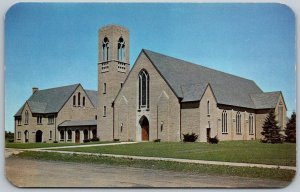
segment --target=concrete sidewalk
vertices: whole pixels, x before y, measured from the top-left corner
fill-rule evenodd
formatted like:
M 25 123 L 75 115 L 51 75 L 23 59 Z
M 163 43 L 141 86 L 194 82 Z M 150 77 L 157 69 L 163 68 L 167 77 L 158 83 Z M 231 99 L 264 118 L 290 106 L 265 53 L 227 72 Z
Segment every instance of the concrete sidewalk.
M 94 147 L 105 146 L 116 145 L 133 144 L 138 143 L 136 142 L 120 142 L 118 143 L 106 143 L 92 144 L 80 145 L 64 146 L 49 147 L 37 148 L 23 149 L 21 149 L 25 151 L 28 150 L 32 151 L 33 150 L 40 150 L 45 149 L 45 150 L 49 149 L 53 149 L 70 148 L 75 148 L 90 147 Z
M 213 161 L 199 160 L 183 159 L 171 158 L 155 157 L 135 156 L 126 155 L 108 154 L 102 154 L 94 153 L 80 152 L 66 151 L 48 150 L 44 148 L 45 149 L 26 149 L 30 151 L 50 152 L 54 152 L 66 154 L 75 154 L 84 155 L 101 156 L 108 157 L 125 158 L 141 160 L 147 160 L 166 161 L 184 163 L 205 164 L 210 165 L 236 166 L 234 167 L 252 167 L 278 169 L 292 170 L 296 171 L 297 167 L 292 166 L 288 166 L 270 165 L 264 164 L 244 163 L 229 162 Z

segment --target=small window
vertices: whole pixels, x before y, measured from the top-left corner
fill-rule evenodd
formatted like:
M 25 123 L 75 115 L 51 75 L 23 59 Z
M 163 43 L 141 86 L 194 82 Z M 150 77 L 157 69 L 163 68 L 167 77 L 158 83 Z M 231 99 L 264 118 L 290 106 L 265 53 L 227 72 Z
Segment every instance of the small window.
M 122 122 L 120 128 L 121 132 L 123 132 L 123 124 Z
M 73 99 L 73 106 L 76 106 L 76 96 L 74 94 Z
M 85 97 L 83 97 L 83 106 L 85 106 Z
M 42 116 L 38 115 L 40 116 L 37 116 L 37 124 L 42 124 Z
M 49 117 L 48 115 L 48 124 L 54 124 L 54 115 L 50 115 Z
M 97 115 L 95 115 L 95 120 L 97 120 Z
M 103 117 L 106 117 L 106 106 L 104 106 L 103 111 Z
M 78 106 L 82 105 L 80 103 L 81 98 L 80 97 L 80 95 L 81 95 L 79 91 L 78 96 Z
M 17 119 L 17 125 L 20 126 L 22 122 L 21 119 Z
M 125 56 L 125 42 L 123 38 L 121 37 L 120 36 L 118 43 L 118 61 L 123 62 L 124 62 Z
M 104 83 L 103 86 L 103 94 L 106 94 L 106 83 Z
M 18 135 L 18 137 L 16 138 L 20 139 L 21 137 L 21 132 L 19 130 Z
M 121 83 L 121 89 L 123 87 L 123 83 L 121 81 L 120 85 Z
M 49 136 L 49 140 L 52 140 L 52 131 L 50 130 Z

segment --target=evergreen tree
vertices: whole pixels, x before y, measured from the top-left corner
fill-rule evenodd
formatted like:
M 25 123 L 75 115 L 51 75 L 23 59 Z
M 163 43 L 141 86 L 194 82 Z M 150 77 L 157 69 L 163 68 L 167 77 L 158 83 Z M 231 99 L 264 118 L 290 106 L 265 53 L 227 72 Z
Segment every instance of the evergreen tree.
M 262 128 L 263 128 L 263 131 L 260 133 L 263 135 L 262 142 L 267 143 L 282 143 L 282 136 L 280 133 L 280 128 L 277 124 L 279 123 L 275 120 L 275 117 L 274 110 L 270 110 L 267 117 L 266 118 Z
M 290 119 L 289 120 L 286 126 L 285 132 L 286 136 L 286 138 L 285 138 L 287 142 L 297 143 L 296 142 L 296 114 L 297 113 L 293 112 Z

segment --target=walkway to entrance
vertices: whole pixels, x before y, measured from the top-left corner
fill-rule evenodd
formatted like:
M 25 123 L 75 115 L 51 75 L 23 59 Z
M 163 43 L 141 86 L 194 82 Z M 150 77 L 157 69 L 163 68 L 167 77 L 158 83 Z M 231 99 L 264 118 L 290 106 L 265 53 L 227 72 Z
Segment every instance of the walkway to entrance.
M 149 141 L 149 122 L 146 116 L 142 116 L 139 122 L 141 127 L 141 135 L 142 141 Z

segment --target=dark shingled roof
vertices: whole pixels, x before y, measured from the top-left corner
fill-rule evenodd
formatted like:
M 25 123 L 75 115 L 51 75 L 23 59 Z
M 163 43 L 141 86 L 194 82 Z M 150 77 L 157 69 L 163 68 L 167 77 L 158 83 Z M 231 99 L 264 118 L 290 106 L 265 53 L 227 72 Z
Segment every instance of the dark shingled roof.
M 254 103 L 256 109 L 266 109 L 275 108 L 279 99 L 281 92 L 279 91 L 275 92 L 269 92 L 258 94 L 252 94 L 251 97 Z
M 31 96 L 27 101 L 28 104 L 32 113 L 57 113 L 63 106 L 71 96 L 80 84 L 73 84 L 75 85 L 71 85 L 54 88 L 41 90 L 37 91 L 33 94 Z M 86 90 L 87 94 L 90 99 L 95 107 L 97 106 L 97 91 Z M 18 110 L 18 112 L 14 115 L 16 116 L 20 116 L 25 104 Z
M 93 90 L 86 90 L 85 89 L 86 93 L 94 106 L 95 107 L 97 107 L 97 104 L 98 92 Z
M 178 59 L 143 49 L 143 51 L 160 73 L 178 97 L 183 99 L 183 102 L 195 101 L 199 101 L 200 97 L 205 88 L 207 84 L 210 84 L 216 98 L 218 104 L 222 104 L 242 107 L 251 108 L 255 108 L 255 105 L 250 95 L 253 94 L 259 94 L 263 93 L 261 89 L 256 85 L 254 81 L 243 78 L 219 71 Z
M 59 127 L 72 127 L 76 126 L 74 127 L 79 126 L 91 126 L 95 125 L 95 126 L 97 125 L 97 121 L 95 120 L 68 120 L 66 121 L 62 122 L 64 123 L 59 124 Z

